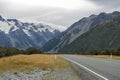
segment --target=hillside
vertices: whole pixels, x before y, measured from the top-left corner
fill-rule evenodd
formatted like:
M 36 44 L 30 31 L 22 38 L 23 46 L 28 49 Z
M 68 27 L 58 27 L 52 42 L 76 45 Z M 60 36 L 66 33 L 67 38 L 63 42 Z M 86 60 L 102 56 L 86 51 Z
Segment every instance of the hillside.
M 112 18 L 108 21 L 103 23 L 103 24 L 96 26 L 98 27 L 93 28 L 89 31 L 85 33 L 79 37 L 70 44 L 65 46 L 61 49 L 60 48 L 59 52 L 71 52 L 69 53 L 76 52 L 87 52 L 95 50 L 103 50 L 109 48 L 111 48 L 120 47 L 120 35 L 119 37 L 120 33 L 120 15 L 118 16 L 116 16 Z
M 64 46 L 72 44 L 75 40 L 83 34 L 94 28 L 98 25 L 103 24 L 108 21 L 117 16 L 117 17 L 120 16 L 120 12 L 116 11 L 115 11 L 111 13 L 107 13 L 103 12 L 98 15 L 91 15 L 88 17 L 84 17 L 78 21 L 72 24 L 67 30 L 63 32 L 59 38 L 59 42 L 49 51 L 51 52 L 58 52 L 62 47 L 62 50 Z M 82 43 L 81 41 L 80 43 Z

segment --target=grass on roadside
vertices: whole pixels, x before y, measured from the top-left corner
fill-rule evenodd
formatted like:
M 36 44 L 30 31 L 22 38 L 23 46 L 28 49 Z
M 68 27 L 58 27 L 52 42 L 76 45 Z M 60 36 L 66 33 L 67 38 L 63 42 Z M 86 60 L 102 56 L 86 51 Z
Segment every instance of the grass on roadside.
M 0 72 L 11 71 L 17 71 L 15 70 L 20 71 L 27 71 L 34 70 L 36 68 L 44 69 L 53 68 L 51 69 L 56 68 L 63 68 L 69 66 L 69 63 L 63 59 L 61 57 L 57 56 L 56 60 L 54 55 L 37 54 L 33 54 L 35 55 L 19 55 L 8 57 L 0 58 Z
M 110 55 L 97 55 L 94 57 L 100 58 L 104 58 L 109 59 L 110 57 Z M 120 56 L 112 56 L 112 59 L 120 60 Z
M 86 55 L 92 57 L 101 58 L 110 59 L 110 55 Z M 112 59 L 119 60 L 120 60 L 120 56 L 116 56 L 114 55 L 113 54 Z

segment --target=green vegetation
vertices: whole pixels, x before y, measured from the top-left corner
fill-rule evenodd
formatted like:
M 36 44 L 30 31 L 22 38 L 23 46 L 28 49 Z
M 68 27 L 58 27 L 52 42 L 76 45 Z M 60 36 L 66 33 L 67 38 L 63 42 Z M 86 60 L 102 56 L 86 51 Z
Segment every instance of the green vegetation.
M 111 55 L 111 54 L 115 55 L 120 56 L 120 48 L 108 48 L 110 49 L 102 50 L 96 50 L 89 52 L 82 53 L 80 54 L 89 55 Z
M 46 43 L 42 48 L 43 51 L 50 51 L 53 47 L 59 43 L 60 39 L 58 38 L 59 39 L 55 38 L 51 40 Z
M 40 50 L 34 47 L 31 47 L 29 48 L 24 51 L 24 54 L 31 54 L 42 53 Z
M 113 52 L 112 50 L 113 54 L 118 55 L 120 55 L 120 51 L 118 54 L 118 52 L 114 52 L 116 51 L 115 48 L 116 48 L 120 47 L 120 16 L 118 17 L 114 17 L 110 20 L 106 22 L 103 23 L 103 24 L 96 26 L 98 27 L 93 28 L 89 31 L 85 33 L 79 37 L 74 41 L 70 44 L 63 47 L 59 52 L 69 53 L 73 53 L 88 52 L 94 51 L 93 55 L 94 54 L 97 54 L 99 50 L 100 51 L 103 51 L 103 52 L 98 54 L 110 54 L 111 51 L 107 51 L 106 49 L 114 49 Z M 104 50 L 106 51 L 105 53 Z
M 38 53 L 42 53 L 40 50 L 33 47 L 31 47 L 25 50 L 20 50 L 16 48 L 12 47 L 4 47 L 0 46 L 0 57 L 4 57 L 9 56 L 21 54 L 31 54 Z

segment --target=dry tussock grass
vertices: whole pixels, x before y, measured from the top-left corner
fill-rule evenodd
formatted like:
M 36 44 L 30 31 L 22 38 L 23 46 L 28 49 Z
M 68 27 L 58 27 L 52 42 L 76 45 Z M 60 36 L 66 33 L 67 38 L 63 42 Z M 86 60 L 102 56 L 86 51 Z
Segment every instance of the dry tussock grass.
M 60 57 L 58 55 L 56 60 L 54 56 L 54 55 L 37 54 L 33 54 L 35 55 L 18 55 L 9 57 L 1 58 L 0 59 L 0 72 L 11 71 L 19 70 L 21 71 L 32 70 L 36 68 L 44 69 L 53 68 L 63 68 L 69 66 L 69 63 Z
M 110 55 L 87 55 L 85 56 L 92 57 L 101 58 L 110 59 Z M 113 54 L 112 59 L 119 60 L 120 60 L 120 56 L 116 56 L 114 55 Z
M 110 55 L 97 55 L 93 57 L 101 58 L 104 58 L 109 59 L 110 57 Z M 120 60 L 120 56 L 112 56 L 112 59 Z

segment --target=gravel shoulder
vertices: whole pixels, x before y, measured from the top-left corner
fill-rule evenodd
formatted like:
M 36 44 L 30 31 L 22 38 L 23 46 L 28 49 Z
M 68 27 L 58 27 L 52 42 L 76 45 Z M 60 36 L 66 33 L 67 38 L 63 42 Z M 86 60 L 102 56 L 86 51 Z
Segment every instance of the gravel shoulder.
M 41 70 L 37 69 L 33 71 L 29 72 L 7 72 L 0 74 L 0 80 L 80 80 L 80 78 L 77 74 L 72 68 L 73 67 L 66 67 L 68 68 L 61 69 L 57 70 L 59 69 L 53 70 L 49 69 L 51 70 Z
M 80 78 L 78 74 L 74 71 L 72 67 L 68 67 L 66 68 L 57 70 L 49 74 L 45 75 L 45 78 L 42 80 L 80 80 Z

